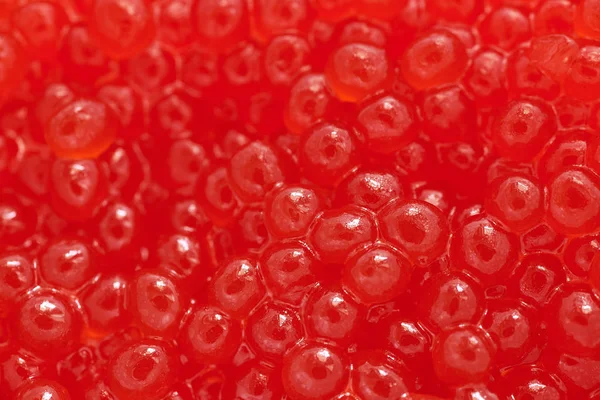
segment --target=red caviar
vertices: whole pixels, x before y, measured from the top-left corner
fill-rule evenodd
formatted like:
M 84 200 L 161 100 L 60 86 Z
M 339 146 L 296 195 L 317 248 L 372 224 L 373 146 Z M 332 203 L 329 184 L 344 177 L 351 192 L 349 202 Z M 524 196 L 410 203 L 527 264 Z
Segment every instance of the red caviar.
M 0 0 L 0 400 L 600 400 L 600 0 Z

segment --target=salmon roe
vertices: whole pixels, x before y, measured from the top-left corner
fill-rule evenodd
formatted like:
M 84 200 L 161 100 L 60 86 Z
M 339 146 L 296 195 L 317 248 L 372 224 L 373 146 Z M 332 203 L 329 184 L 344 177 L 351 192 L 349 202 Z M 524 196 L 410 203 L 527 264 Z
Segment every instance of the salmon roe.
M 0 0 L 0 400 L 600 400 L 600 0 Z

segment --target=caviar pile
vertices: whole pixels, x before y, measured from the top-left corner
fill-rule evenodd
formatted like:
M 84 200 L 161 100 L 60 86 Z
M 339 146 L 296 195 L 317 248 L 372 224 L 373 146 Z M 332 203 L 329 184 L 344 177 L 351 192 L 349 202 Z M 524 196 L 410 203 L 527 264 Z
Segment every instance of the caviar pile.
M 0 235 L 0 400 L 568 400 L 600 399 L 600 147 L 600 0 L 71 0 L 1 0 L 0 5 Z

